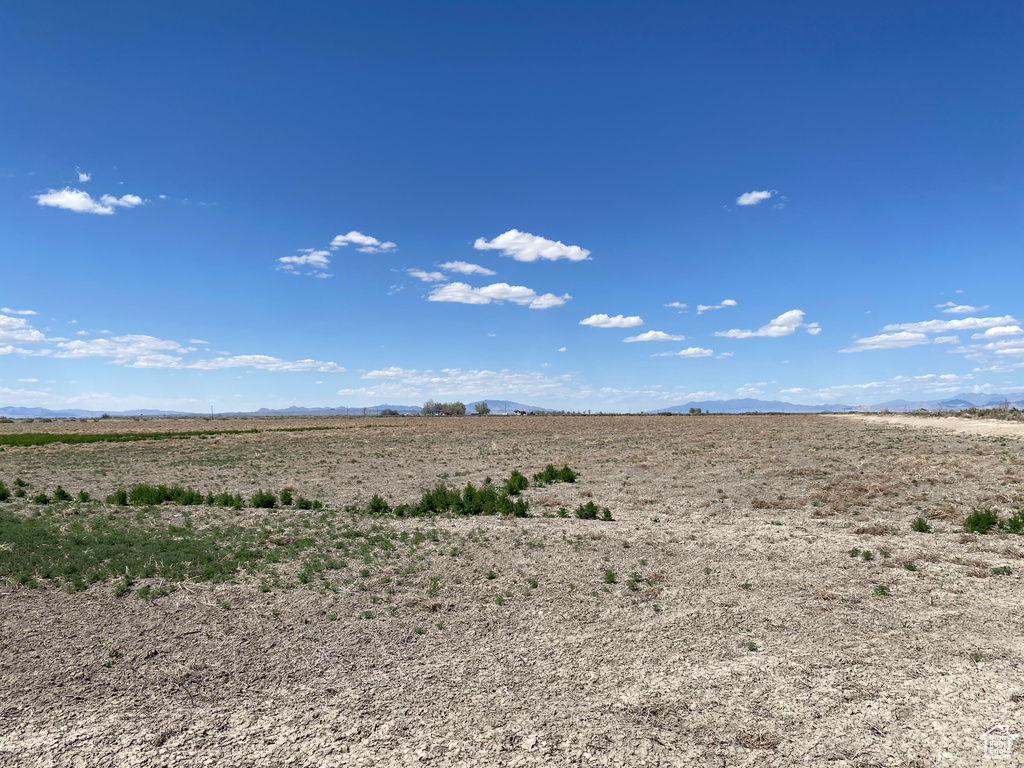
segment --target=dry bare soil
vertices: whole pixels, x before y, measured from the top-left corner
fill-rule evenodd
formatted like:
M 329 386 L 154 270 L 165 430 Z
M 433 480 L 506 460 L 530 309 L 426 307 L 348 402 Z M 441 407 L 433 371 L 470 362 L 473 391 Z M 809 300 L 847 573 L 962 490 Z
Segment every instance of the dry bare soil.
M 1003 763 L 985 759 L 982 736 L 992 725 L 1024 730 L 1022 537 L 1008 533 L 964 534 L 963 520 L 975 508 L 989 508 L 1006 517 L 1024 507 L 1022 433 L 975 434 L 860 418 L 813 416 L 626 416 L 51 422 L 0 424 L 0 433 L 258 429 L 262 432 L 141 442 L 7 447 L 0 451 L 0 480 L 32 485 L 27 497 L 1 503 L 0 512 L 59 526 L 94 523 L 183 526 L 215 536 L 257 536 L 259 547 L 288 555 L 218 581 L 142 579 L 123 589 L 110 577 L 77 586 L 59 578 L 0 579 L 0 765 L 7 766 L 534 766 L 954 766 L 1023 764 L 1024 740 Z M 425 488 L 504 478 L 515 468 L 530 476 L 549 463 L 578 470 L 579 481 L 527 489 L 531 518 L 372 518 L 343 511 L 379 493 L 391 503 L 415 501 Z M 98 498 L 138 482 L 182 483 L 207 493 L 291 489 L 327 505 L 324 511 L 174 506 L 140 509 L 94 503 L 32 504 L 26 498 L 57 486 Z M 570 512 L 588 499 L 613 511 L 614 521 L 576 519 Z M 15 542 L 0 542 L 0 565 L 20 554 Z M 910 530 L 917 516 L 928 518 L 931 534 Z M 271 431 L 311 425 L 331 430 Z

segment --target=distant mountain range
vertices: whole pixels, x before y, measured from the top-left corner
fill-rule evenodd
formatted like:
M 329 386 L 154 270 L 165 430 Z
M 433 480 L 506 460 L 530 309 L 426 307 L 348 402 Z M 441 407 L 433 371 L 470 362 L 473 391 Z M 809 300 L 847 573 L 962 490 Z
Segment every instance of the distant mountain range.
M 739 399 L 708 401 L 696 401 L 645 412 L 650 413 L 686 413 L 695 408 L 712 413 L 756 413 L 875 412 L 885 410 L 892 412 L 931 411 L 956 411 L 974 407 L 995 407 L 1007 403 L 1012 407 L 1024 409 L 1024 392 L 1001 394 L 978 394 L 962 393 L 950 399 L 922 401 L 895 400 L 869 405 L 821 404 L 817 405 L 802 405 L 779 401 L 766 401 L 754 399 Z M 290 416 L 375 415 L 386 409 L 394 410 L 403 415 L 420 414 L 422 406 L 417 405 L 380 404 L 372 406 L 302 407 L 296 406 L 280 409 L 263 409 L 247 412 L 216 413 L 217 416 Z M 105 414 L 114 417 L 167 417 L 207 416 L 211 414 L 145 409 L 122 411 L 96 411 L 76 409 L 57 410 L 9 406 L 0 408 L 0 417 L 15 418 L 98 418 Z M 518 410 L 528 412 L 548 412 L 552 409 L 502 399 L 489 399 L 466 404 L 467 413 L 473 413 L 477 402 L 487 402 L 492 414 L 508 414 Z

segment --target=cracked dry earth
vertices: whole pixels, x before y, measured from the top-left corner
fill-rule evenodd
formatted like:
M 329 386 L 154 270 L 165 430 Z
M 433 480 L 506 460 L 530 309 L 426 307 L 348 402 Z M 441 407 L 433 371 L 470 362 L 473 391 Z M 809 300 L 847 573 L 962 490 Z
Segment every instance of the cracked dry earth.
M 22 478 L 36 488 L 88 489 L 97 499 L 134 482 L 179 482 L 204 490 L 242 492 L 287 486 L 324 502 L 335 522 L 391 536 L 392 549 L 369 549 L 304 584 L 284 565 L 277 581 L 242 573 L 227 583 L 185 582 L 155 600 L 115 594 L 112 580 L 73 593 L 55 583 L 36 589 L 0 580 L 0 766 L 914 766 L 1021 765 L 1024 743 L 1002 763 L 985 758 L 982 735 L 995 724 L 1024 731 L 1022 659 L 1024 538 L 1009 534 L 967 535 L 961 525 L 973 508 L 987 507 L 1006 516 L 1024 507 L 1022 434 L 970 434 L 860 418 L 799 416 L 290 419 L 287 426 L 334 426 L 315 432 L 273 432 L 284 420 L 114 421 L 116 431 L 260 428 L 260 433 L 174 440 L 14 448 L 0 450 L 0 479 Z M 413 501 L 423 488 L 534 472 L 566 462 L 581 474 L 577 483 L 528 489 L 532 518 L 372 520 L 340 511 L 379 492 L 392 503 Z M 190 516 L 200 528 L 231 514 L 236 524 L 257 526 L 278 514 L 334 536 L 315 512 L 195 507 Z M 110 430 L 110 423 L 0 424 L 0 432 Z M 613 511 L 613 522 L 557 517 L 587 499 Z M 11 500 L 2 507 L 32 516 L 32 504 Z M 933 532 L 915 534 L 909 523 L 922 515 Z M 171 521 L 183 512 L 167 504 L 155 512 Z M 134 515 L 100 505 L 91 514 Z

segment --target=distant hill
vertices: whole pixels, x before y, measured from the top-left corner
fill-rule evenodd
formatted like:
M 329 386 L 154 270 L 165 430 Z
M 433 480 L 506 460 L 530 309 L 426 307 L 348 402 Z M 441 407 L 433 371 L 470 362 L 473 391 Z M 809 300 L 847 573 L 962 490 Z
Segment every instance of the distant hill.
M 975 407 L 997 407 L 1007 403 L 1012 407 L 1024 410 L 1024 392 L 998 394 L 962 393 L 943 400 L 913 401 L 900 399 L 868 405 L 823 404 L 815 405 L 802 405 L 779 401 L 765 401 L 751 398 L 708 401 L 694 401 L 646 412 L 651 413 L 688 413 L 692 407 L 711 413 L 770 413 L 873 412 L 884 410 L 893 412 L 930 411 L 955 411 Z M 215 416 L 344 416 L 375 415 L 388 408 L 404 415 L 420 414 L 422 405 L 379 404 L 371 406 L 335 406 L 312 407 L 294 406 L 278 409 L 262 408 L 256 411 L 218 412 Z M 7 406 L 0 408 L 0 417 L 13 418 L 97 418 L 105 414 L 114 417 L 170 417 L 209 416 L 209 413 L 193 413 L 147 409 L 120 411 L 99 411 L 75 409 L 53 410 L 44 408 Z M 549 412 L 557 410 L 508 400 L 488 398 L 466 403 L 467 413 L 472 414 L 477 403 L 487 402 L 492 414 L 499 415 L 519 410 L 528 412 Z

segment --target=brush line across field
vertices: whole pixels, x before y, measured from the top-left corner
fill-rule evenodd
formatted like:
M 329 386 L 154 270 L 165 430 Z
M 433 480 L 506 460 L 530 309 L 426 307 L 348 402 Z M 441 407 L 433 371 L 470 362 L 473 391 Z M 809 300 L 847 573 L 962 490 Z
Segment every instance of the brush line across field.
M 184 439 L 195 437 L 206 437 L 218 435 L 252 434 L 264 432 L 298 432 L 332 430 L 340 427 L 315 426 L 311 427 L 296 427 L 265 430 L 254 429 L 240 430 L 217 430 L 135 433 L 80 434 L 74 433 L 24 433 L 0 435 L 0 446 L 24 447 L 44 445 L 56 443 L 77 444 L 104 442 L 128 442 L 148 440 Z

